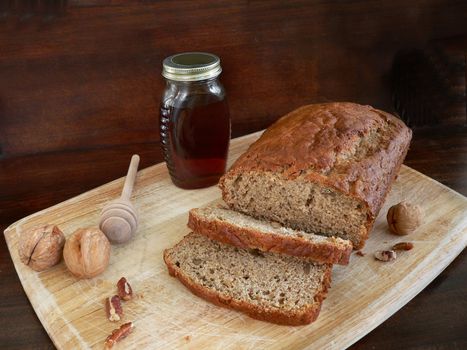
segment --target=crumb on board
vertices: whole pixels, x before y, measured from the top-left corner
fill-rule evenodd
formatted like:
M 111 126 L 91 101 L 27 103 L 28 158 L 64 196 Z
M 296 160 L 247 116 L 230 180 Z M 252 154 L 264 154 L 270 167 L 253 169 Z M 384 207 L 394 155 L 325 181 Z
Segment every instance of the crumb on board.
M 359 250 L 355 252 L 356 255 L 361 256 L 365 256 L 365 254 L 361 251 Z
M 185 335 L 187 336 L 184 336 L 185 341 L 189 342 L 191 338 L 191 336 L 189 335 Z

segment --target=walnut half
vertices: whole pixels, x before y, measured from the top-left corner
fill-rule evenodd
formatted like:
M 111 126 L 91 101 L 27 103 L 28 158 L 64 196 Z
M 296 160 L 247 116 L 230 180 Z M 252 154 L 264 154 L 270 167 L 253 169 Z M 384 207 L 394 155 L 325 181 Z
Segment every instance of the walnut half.
M 41 271 L 51 267 L 60 262 L 62 255 L 62 251 L 65 243 L 65 239 L 64 235 L 58 227 L 54 225 L 49 224 L 34 227 L 32 229 L 21 232 L 19 239 L 19 255 L 22 262 L 26 265 L 37 271 Z
M 381 261 L 385 262 L 394 261 L 397 257 L 396 251 L 390 250 L 382 251 L 384 250 L 379 250 L 374 253 L 374 255 L 375 259 Z

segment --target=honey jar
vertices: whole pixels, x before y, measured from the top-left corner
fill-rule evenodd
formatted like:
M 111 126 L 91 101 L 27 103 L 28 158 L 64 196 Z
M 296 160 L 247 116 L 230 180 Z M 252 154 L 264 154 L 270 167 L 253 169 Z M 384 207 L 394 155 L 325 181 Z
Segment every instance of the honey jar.
M 225 90 L 219 80 L 219 76 L 222 70 L 219 57 L 210 53 L 198 52 L 185 52 L 168 57 L 163 62 L 163 76 L 166 80 L 166 87 L 162 97 L 160 112 L 160 135 L 161 145 L 166 163 L 173 183 L 180 188 L 191 189 L 206 187 L 216 184 L 225 171 L 231 130 L 230 117 Z

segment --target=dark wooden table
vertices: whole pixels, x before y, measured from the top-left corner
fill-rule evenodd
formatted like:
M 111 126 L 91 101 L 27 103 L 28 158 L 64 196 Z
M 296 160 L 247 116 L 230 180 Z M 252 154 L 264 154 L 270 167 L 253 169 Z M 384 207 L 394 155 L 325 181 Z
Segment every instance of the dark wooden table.
M 0 161 L 0 227 L 2 231 L 10 224 L 18 219 L 124 175 L 131 153 L 140 153 L 143 168 L 161 161 L 161 154 L 157 143 L 139 144 L 81 151 L 80 150 L 12 158 Z M 398 312 L 354 345 L 352 349 L 467 349 L 467 256 L 465 251 L 423 291 Z M 467 128 L 463 127 L 416 130 L 411 148 L 405 163 L 463 194 L 467 195 Z M 3 235 L 0 241 L 0 348 L 5 349 L 53 349 L 53 344 L 35 314 L 23 290 L 12 263 Z

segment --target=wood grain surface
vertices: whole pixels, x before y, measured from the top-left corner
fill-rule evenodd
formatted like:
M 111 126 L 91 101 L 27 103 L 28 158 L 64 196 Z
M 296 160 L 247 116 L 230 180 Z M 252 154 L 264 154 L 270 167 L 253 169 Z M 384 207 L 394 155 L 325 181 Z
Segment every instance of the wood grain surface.
M 371 104 L 389 111 L 393 110 L 388 84 L 390 67 L 395 54 L 403 49 L 422 48 L 429 40 L 466 34 L 467 2 L 459 0 L 374 1 L 208 1 L 51 0 L 0 1 L 0 232 L 6 229 L 12 222 L 124 175 L 131 154 L 140 153 L 144 168 L 162 161 L 157 134 L 157 108 L 163 83 L 160 73 L 161 59 L 170 53 L 192 49 L 212 51 L 222 56 L 224 71 L 221 77 L 230 98 L 233 134 L 238 136 L 261 129 L 299 104 L 317 101 L 346 100 Z M 467 349 L 467 279 L 467 255 L 465 251 L 415 299 L 350 348 L 355 349 Z M 416 129 L 406 164 L 467 196 L 467 129 L 462 127 Z M 6 349 L 54 349 L 52 343 L 29 303 L 14 267 L 4 239 L 0 238 L 0 345 Z
M 415 0 L 408 4 L 406 0 L 378 1 L 310 1 L 306 0 L 280 1 L 203 1 L 18 0 L 5 2 L 14 6 L 0 14 L 0 141 L 3 157 L 59 151 L 73 151 L 158 141 L 157 113 L 164 82 L 160 75 L 162 60 L 175 52 L 200 50 L 216 53 L 221 57 L 223 69 L 221 79 L 227 90 L 233 122 L 233 135 L 238 136 L 265 128 L 280 116 L 304 104 L 323 101 L 350 101 L 370 104 L 385 110 L 392 110 L 389 88 L 389 76 L 394 55 L 402 49 L 422 47 L 430 40 L 466 33 L 467 2 L 463 0 Z
M 143 170 L 139 173 L 133 198 L 140 213 L 141 223 L 137 237 L 126 246 L 113 247 L 110 266 L 104 274 L 91 280 L 78 280 L 68 273 L 63 263 L 45 272 L 37 273 L 24 266 L 19 260 L 17 252 L 17 237 L 20 231 L 42 222 L 55 222 L 69 235 L 76 228 L 96 224 L 102 206 L 119 195 L 124 179 L 120 179 L 23 219 L 9 227 L 5 233 L 13 261 L 29 299 L 47 331 L 58 348 L 101 348 L 106 335 L 115 327 L 104 318 L 102 299 L 114 292 L 114 283 L 122 276 L 126 276 L 132 283 L 139 296 L 125 305 L 125 320 L 135 320 L 136 330 L 122 345 L 126 348 L 222 348 L 229 349 L 284 348 L 297 349 L 305 347 L 339 349 L 350 345 L 389 317 L 418 293 L 442 271 L 467 246 L 467 199 L 461 195 L 404 165 L 363 251 L 367 253 L 364 257 L 353 255 L 349 267 L 334 266 L 332 287 L 318 321 L 311 325 L 302 327 L 284 327 L 253 320 L 236 312 L 214 306 L 192 295 L 175 279 L 169 276 L 162 259 L 162 251 L 177 242 L 188 231 L 186 227 L 187 211 L 194 206 L 200 206 L 220 198 L 218 187 L 188 191 L 179 189 L 171 184 L 164 163 Z M 425 212 L 425 222 L 414 234 L 402 238 L 388 233 L 384 215 L 388 206 L 405 199 L 422 206 Z M 416 245 L 412 251 L 402 253 L 395 262 L 385 264 L 374 260 L 371 252 L 408 239 Z M 232 142 L 230 162 L 234 160 L 259 134 L 254 134 Z
M 142 143 L 137 145 L 117 146 L 104 149 L 85 150 L 19 157 L 0 161 L 0 232 L 4 230 L 14 221 L 110 181 L 125 174 L 132 153 L 142 154 L 142 169 L 162 160 L 158 144 Z M 350 349 L 400 349 L 402 344 L 405 349 L 464 349 L 467 345 L 467 320 L 465 316 L 467 309 L 467 280 L 467 254 L 465 249 L 431 284 L 399 311 L 370 333 L 353 345 Z M 467 196 L 467 127 L 416 129 L 405 163 Z M 54 349 L 53 344 L 31 306 L 18 277 L 5 242 L 4 236 L 0 234 L 0 275 L 2 279 L 0 290 L 0 341 L 3 349 Z

